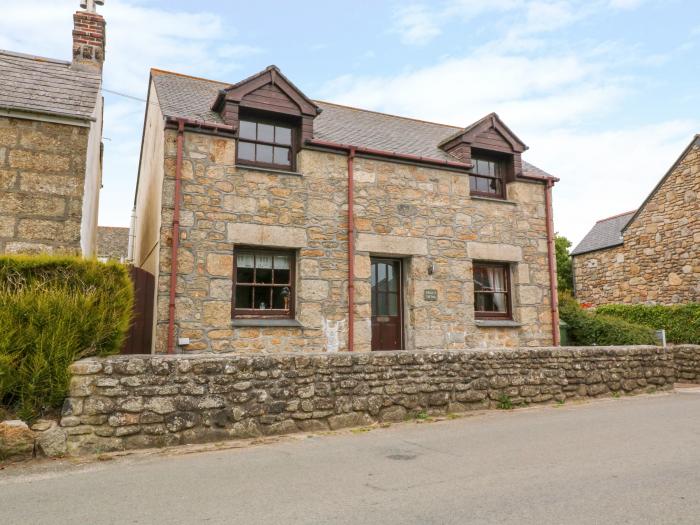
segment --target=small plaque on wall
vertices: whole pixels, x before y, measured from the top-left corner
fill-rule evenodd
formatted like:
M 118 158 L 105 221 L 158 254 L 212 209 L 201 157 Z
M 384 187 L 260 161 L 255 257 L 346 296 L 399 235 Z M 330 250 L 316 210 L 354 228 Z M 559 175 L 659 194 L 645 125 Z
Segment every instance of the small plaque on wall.
M 424 292 L 424 300 L 429 301 L 437 301 L 438 299 L 438 291 L 435 289 L 425 289 Z

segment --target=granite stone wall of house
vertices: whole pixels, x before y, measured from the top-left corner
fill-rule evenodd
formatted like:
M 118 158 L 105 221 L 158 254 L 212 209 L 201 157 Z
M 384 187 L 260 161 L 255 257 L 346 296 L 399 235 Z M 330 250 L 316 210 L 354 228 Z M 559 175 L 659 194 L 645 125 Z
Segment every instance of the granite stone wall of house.
M 305 149 L 298 154 L 298 175 L 235 166 L 235 143 L 232 139 L 186 132 L 184 142 L 179 261 L 176 296 L 176 337 L 190 338 L 181 351 L 292 352 L 342 351 L 347 349 L 347 161 L 344 155 Z M 468 179 L 464 173 L 357 157 L 355 161 L 355 216 L 357 231 L 355 265 L 355 351 L 371 350 L 370 254 L 402 258 L 403 262 L 405 348 L 412 349 L 447 349 L 495 346 L 540 346 L 551 342 L 544 192 L 543 184 L 518 182 L 508 184 L 508 201 L 471 198 Z M 297 257 L 296 318 L 301 326 L 286 327 L 231 326 L 233 252 L 235 244 L 294 249 Z M 472 260 L 484 260 L 510 262 L 515 320 L 508 326 L 481 326 L 474 321 Z M 157 303 L 156 352 L 164 352 L 167 335 L 176 133 L 166 130 Z M 426 288 L 437 294 L 437 300 L 425 300 Z
M 700 139 L 696 142 L 624 232 L 624 244 L 616 247 L 578 255 L 573 258 L 573 264 L 576 296 L 579 301 L 596 305 L 615 303 L 632 304 L 640 303 L 659 304 L 674 304 L 700 301 Z
M 57 123 L 0 117 L 0 253 L 31 253 L 44 252 L 81 253 L 80 234 L 87 145 L 89 128 Z
M 73 363 L 69 397 L 65 401 L 60 424 L 65 433 L 68 454 L 76 454 L 172 445 L 306 431 L 323 431 L 382 422 L 399 422 L 420 415 L 442 415 L 480 409 L 503 408 L 559 402 L 623 394 L 630 395 L 671 389 L 675 379 L 674 352 L 657 347 L 526 348 L 494 351 L 400 351 L 376 353 L 349 353 L 287 354 L 247 356 L 238 354 L 153 356 L 117 356 L 87 359 Z M 700 347 L 687 347 L 687 351 L 699 356 Z
M 97 232 L 97 257 L 109 260 L 124 261 L 127 259 L 128 252 L 129 232 L 129 228 L 123 227 L 113 227 L 99 226 Z

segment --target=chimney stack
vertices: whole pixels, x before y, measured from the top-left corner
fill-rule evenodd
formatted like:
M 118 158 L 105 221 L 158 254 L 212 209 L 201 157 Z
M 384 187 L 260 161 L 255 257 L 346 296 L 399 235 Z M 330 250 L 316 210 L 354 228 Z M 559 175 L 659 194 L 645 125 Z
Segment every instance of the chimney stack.
M 75 12 L 73 16 L 74 20 L 73 41 L 73 55 L 72 68 L 85 71 L 101 72 L 105 53 L 105 19 L 96 12 L 95 5 L 104 5 L 104 0 L 89 0 L 80 2 L 84 10 Z

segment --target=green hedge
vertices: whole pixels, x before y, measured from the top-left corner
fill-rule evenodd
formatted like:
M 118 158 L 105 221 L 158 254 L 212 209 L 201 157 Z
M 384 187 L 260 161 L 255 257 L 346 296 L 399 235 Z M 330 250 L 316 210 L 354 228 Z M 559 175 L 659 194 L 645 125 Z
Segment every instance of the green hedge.
M 560 300 L 560 318 L 569 325 L 569 335 L 572 345 L 576 346 L 637 345 L 653 345 L 657 343 L 653 330 L 645 326 L 628 322 L 618 318 L 584 310 L 574 299 L 568 296 L 562 296 Z
M 131 320 L 133 297 L 132 284 L 125 266 L 114 263 L 105 263 L 64 256 L 0 256 L 0 379 L 0 403 L 17 412 L 20 417 L 30 419 L 60 406 L 67 392 L 69 381 L 68 366 L 74 361 L 84 357 L 117 353 L 121 348 Z
M 693 304 L 666 306 L 658 305 L 612 305 L 600 306 L 596 310 L 598 314 L 618 318 L 654 329 L 666 329 L 667 342 L 681 344 L 700 344 L 700 303 L 691 303 Z

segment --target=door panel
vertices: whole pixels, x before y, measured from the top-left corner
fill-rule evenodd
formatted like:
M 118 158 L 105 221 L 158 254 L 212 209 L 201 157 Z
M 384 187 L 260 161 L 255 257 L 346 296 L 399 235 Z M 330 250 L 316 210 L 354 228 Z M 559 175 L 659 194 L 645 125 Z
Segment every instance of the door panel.
M 402 319 L 402 291 L 401 260 L 372 258 L 371 262 L 372 308 L 372 350 L 395 350 L 403 348 Z

